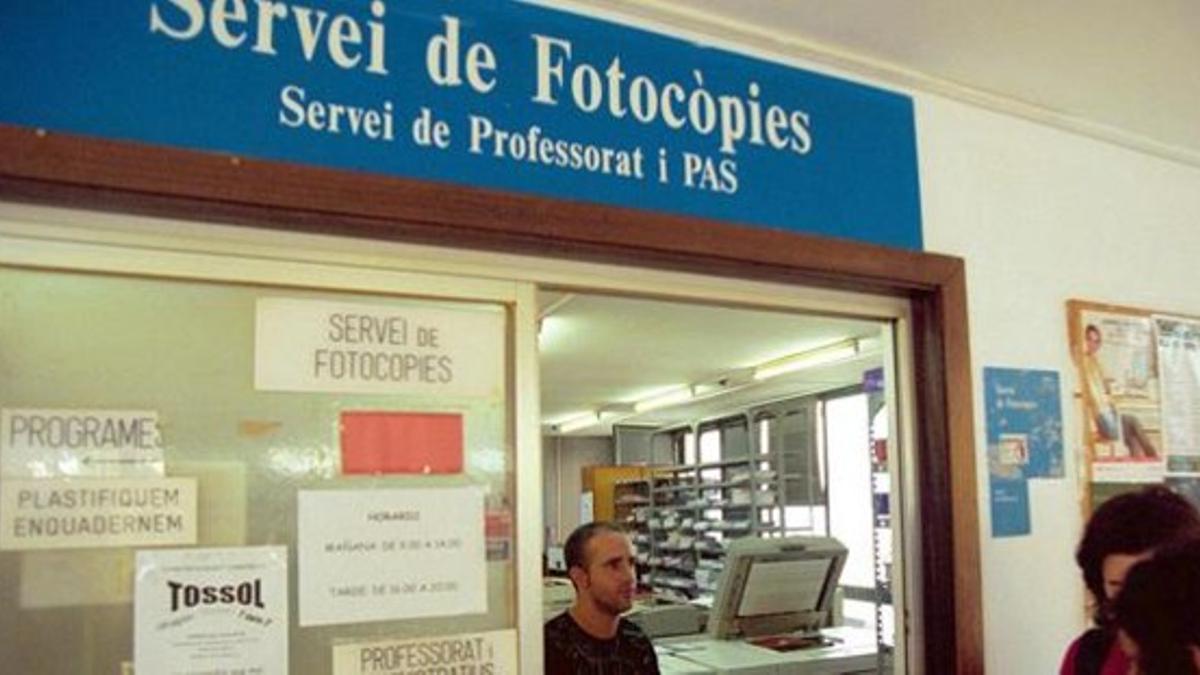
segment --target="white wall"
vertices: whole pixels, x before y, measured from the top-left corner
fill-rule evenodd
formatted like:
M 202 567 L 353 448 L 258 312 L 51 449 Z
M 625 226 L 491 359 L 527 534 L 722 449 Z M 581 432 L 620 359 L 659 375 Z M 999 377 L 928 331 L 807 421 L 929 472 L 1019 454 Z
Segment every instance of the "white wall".
M 1063 647 L 1085 624 L 1083 587 L 1072 555 L 1081 527 L 1082 482 L 1077 479 L 1081 439 L 1078 403 L 1072 394 L 1079 389 L 1068 350 L 1065 300 L 1075 298 L 1200 314 L 1200 169 L 1162 160 L 1077 135 L 930 96 L 916 96 L 925 243 L 928 251 L 958 255 L 966 260 L 975 399 L 987 672 L 996 674 L 1056 672 Z M 1062 373 L 1067 479 L 1031 482 L 1032 536 L 993 540 L 990 529 L 981 381 L 984 365 L 1058 370 Z
M 542 440 L 543 460 L 543 506 L 547 545 L 562 544 L 570 533 L 579 525 L 580 508 L 579 503 L 582 490 L 582 470 L 585 466 L 614 464 L 614 450 L 612 437 L 582 437 L 544 436 Z

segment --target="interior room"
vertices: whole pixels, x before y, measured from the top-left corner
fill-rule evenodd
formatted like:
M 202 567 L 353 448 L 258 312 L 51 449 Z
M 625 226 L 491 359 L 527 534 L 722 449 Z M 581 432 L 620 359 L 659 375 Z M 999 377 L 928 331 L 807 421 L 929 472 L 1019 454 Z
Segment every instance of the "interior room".
M 277 675 L 380 675 L 386 654 L 455 652 L 461 672 L 546 673 L 543 621 L 570 602 L 562 540 L 582 520 L 612 518 L 638 538 L 641 592 L 635 616 L 664 648 L 663 672 L 686 672 L 678 645 L 754 672 L 780 672 L 792 652 L 756 659 L 697 646 L 704 638 L 771 629 L 747 618 L 782 597 L 749 587 L 764 556 L 781 563 L 767 579 L 803 572 L 816 580 L 796 618 L 867 639 L 847 650 L 844 671 L 966 675 L 1065 672 L 1106 598 L 1088 585 L 1074 556 L 1087 522 L 1106 497 L 1154 484 L 1200 496 L 1200 303 L 1194 290 L 1200 249 L 1200 87 L 1195 87 L 1200 3 L 783 3 L 766 0 L 569 0 L 406 2 L 152 0 L 138 3 L 0 2 L 0 417 L 0 660 L 6 671 L 51 674 L 169 673 L 173 664 Z M 202 588 L 249 589 L 253 622 L 238 601 L 217 612 L 194 601 Z M 65 443 L 67 426 L 125 433 Z M 113 503 L 112 495 L 168 495 L 158 503 Z
M 864 667 L 887 666 L 894 646 L 891 583 L 894 557 L 890 510 L 894 473 L 887 449 L 889 417 L 883 372 L 891 326 L 881 321 L 544 289 L 538 294 L 546 560 L 544 610 L 547 620 L 566 609 L 574 598 L 561 547 L 575 527 L 592 520 L 617 523 L 631 536 L 637 557 L 638 595 L 630 617 L 662 648 L 715 629 L 714 599 L 735 576 L 730 550 L 735 541 L 776 540 L 814 546 L 830 537 L 847 551 L 833 579 L 835 587 L 816 626 L 850 631 Z M 767 593 L 803 588 L 806 582 L 796 565 L 797 574 L 776 577 Z

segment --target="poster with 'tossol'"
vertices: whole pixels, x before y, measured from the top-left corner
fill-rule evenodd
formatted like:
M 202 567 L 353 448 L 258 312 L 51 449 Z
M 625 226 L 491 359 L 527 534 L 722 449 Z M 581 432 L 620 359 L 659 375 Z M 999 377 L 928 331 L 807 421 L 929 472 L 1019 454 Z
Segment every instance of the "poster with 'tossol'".
M 288 645 L 287 548 L 280 546 L 165 550 L 139 550 L 136 560 L 135 604 L 135 672 L 162 675 L 196 675 L 215 672 L 237 672 L 252 675 L 286 675 L 288 671 Z

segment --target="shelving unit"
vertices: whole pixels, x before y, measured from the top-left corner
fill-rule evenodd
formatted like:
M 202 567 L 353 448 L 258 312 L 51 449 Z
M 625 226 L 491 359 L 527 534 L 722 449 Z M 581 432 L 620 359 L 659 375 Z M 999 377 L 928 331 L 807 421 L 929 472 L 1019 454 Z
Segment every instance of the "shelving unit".
M 627 529 L 633 541 L 639 564 L 638 580 L 639 590 L 650 590 L 649 581 L 646 571 L 651 548 L 651 537 L 648 520 L 650 501 L 650 480 L 643 478 L 633 478 L 618 481 L 614 483 L 613 499 L 614 521 Z
M 616 486 L 631 480 L 645 478 L 649 471 L 648 467 L 633 465 L 595 465 L 583 467 L 581 473 L 581 486 L 583 491 L 592 493 L 593 512 L 592 519 L 599 521 L 618 521 Z
M 784 529 L 764 522 L 763 511 L 779 505 L 777 469 L 760 467 L 772 464 L 771 457 L 748 456 L 743 458 L 657 469 L 644 482 L 650 499 L 645 509 L 645 532 L 634 532 L 640 560 L 647 568 L 646 583 L 654 592 L 683 599 L 691 599 L 714 592 L 728 541 L 743 536 L 759 536 Z M 633 522 L 640 526 L 636 513 Z
M 696 443 L 671 441 L 678 458 L 714 457 L 714 446 L 703 447 L 706 430 L 719 429 L 721 461 L 698 462 L 650 469 L 646 478 L 618 488 L 632 508 L 624 522 L 633 534 L 638 553 L 640 584 L 657 594 L 690 600 L 715 592 L 729 541 L 747 536 L 827 535 L 832 531 L 829 462 L 818 443 L 820 403 L 814 399 L 780 401 L 749 408 L 739 413 L 661 432 L 673 438 L 691 433 Z M 859 439 L 845 451 L 870 453 L 870 486 L 861 482 L 863 466 L 858 465 L 853 499 L 864 499 L 860 488 L 870 489 L 870 538 L 859 528 L 856 555 L 871 554 L 873 577 L 855 581 L 859 585 L 845 587 L 848 601 L 871 602 L 881 672 L 890 672 L 895 650 L 895 624 L 892 578 L 894 488 L 883 392 L 867 390 L 868 420 L 880 422 L 869 427 L 866 448 L 860 450 Z M 866 606 L 855 605 L 855 618 L 869 620 Z
M 879 668 L 890 670 L 892 654 L 894 649 L 894 607 L 892 591 L 892 523 L 891 476 L 888 457 L 889 445 L 886 429 L 875 423 L 877 419 L 886 419 L 886 404 L 882 392 L 868 392 L 869 447 L 871 471 L 872 505 L 872 540 L 875 593 L 875 631 L 878 650 Z

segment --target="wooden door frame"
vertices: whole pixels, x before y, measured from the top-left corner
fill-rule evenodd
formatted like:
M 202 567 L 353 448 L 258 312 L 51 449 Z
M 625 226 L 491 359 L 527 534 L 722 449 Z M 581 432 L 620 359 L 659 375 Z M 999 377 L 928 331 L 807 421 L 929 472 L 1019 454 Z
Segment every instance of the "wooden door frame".
M 907 297 L 912 306 L 917 432 L 921 559 L 924 672 L 982 674 L 984 667 L 972 391 L 964 262 L 957 258 L 686 217 L 451 185 L 263 161 L 243 157 L 127 143 L 0 125 L 0 200 L 366 238 L 605 262 Z

